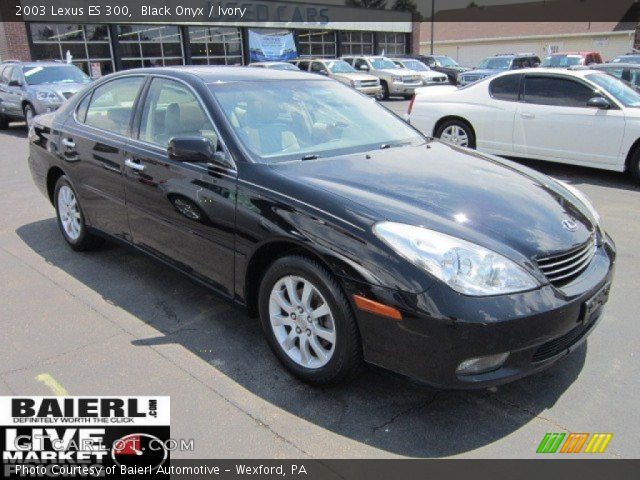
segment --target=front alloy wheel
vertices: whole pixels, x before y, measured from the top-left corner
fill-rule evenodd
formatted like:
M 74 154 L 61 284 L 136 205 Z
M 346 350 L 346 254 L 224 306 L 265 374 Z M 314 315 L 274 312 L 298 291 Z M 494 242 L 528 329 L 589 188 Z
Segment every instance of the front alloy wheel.
M 290 255 L 276 260 L 265 272 L 260 283 L 258 303 L 261 323 L 270 347 L 278 359 L 290 372 L 303 381 L 315 384 L 335 383 L 356 376 L 363 367 L 361 340 L 352 309 L 337 280 L 325 267 L 313 259 L 299 255 Z
M 335 324 L 331 310 L 327 302 L 317 288 L 311 281 L 299 276 L 287 275 L 276 282 L 271 291 L 269 306 L 269 314 L 271 327 L 280 346 L 283 350 L 294 362 L 303 367 L 315 369 L 326 365 L 334 354 L 336 339 Z

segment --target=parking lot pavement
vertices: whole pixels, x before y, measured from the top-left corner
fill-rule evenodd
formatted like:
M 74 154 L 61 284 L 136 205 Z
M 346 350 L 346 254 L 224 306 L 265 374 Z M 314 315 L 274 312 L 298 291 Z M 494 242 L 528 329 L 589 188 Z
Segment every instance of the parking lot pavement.
M 179 453 L 175 457 L 222 458 L 310 457 L 333 458 L 407 456 L 532 457 L 545 432 L 613 432 L 606 456 L 638 458 L 640 418 L 636 413 L 640 383 L 638 272 L 640 268 L 640 190 L 624 175 L 571 167 L 530 163 L 534 167 L 575 184 L 592 198 L 619 248 L 619 265 L 605 317 L 586 344 L 545 372 L 490 391 L 464 392 L 435 391 L 373 369 L 351 384 L 325 389 L 313 388 L 296 381 L 278 365 L 263 339 L 258 322 L 178 273 L 122 246 L 109 245 L 92 253 L 73 253 L 64 243 L 56 227 L 53 209 L 32 183 L 28 170 L 26 132 L 19 123 L 0 133 L 0 211 L 1 331 L 0 394 L 45 395 L 65 391 L 72 395 L 171 395 L 172 437 L 194 439 L 195 451 Z M 406 101 L 391 101 L 391 108 L 406 111 Z

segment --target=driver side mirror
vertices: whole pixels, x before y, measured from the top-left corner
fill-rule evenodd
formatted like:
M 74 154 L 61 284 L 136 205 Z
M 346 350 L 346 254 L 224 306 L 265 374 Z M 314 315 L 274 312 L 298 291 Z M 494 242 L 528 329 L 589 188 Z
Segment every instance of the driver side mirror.
M 213 140 L 199 136 L 182 136 L 171 138 L 167 148 L 168 157 L 172 160 L 180 162 L 207 163 L 211 163 L 228 168 L 230 165 L 223 152 L 218 151 L 218 144 L 217 139 Z
M 598 95 L 591 98 L 587 101 L 587 107 L 589 107 L 601 109 L 607 109 L 611 108 L 611 104 L 608 99 L 602 96 Z

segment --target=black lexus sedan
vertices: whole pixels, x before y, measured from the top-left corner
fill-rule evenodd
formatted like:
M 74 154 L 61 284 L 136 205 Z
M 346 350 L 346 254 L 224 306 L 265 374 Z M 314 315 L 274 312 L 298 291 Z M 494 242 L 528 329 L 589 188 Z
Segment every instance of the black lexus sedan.
M 578 190 L 512 162 L 427 138 L 374 101 L 331 79 L 296 72 L 228 67 L 183 67 L 132 70 L 107 76 L 77 94 L 57 112 L 36 118 L 30 131 L 30 168 L 36 184 L 54 205 L 63 238 L 74 251 L 95 247 L 103 236 L 124 242 L 191 276 L 259 316 L 270 347 L 287 369 L 304 381 L 320 384 L 352 378 L 367 362 L 445 388 L 484 387 L 510 381 L 550 366 L 582 342 L 600 319 L 613 276 L 615 248 L 592 205 Z

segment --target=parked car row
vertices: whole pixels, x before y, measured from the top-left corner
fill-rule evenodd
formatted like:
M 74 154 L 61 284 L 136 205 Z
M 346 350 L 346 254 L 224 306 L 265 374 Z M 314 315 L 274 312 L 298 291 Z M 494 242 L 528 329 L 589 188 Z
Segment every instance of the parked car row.
M 462 88 L 440 89 L 419 89 L 410 106 L 408 117 L 411 124 L 426 134 L 435 136 L 459 146 L 468 147 L 503 156 L 523 157 L 592 167 L 617 171 L 628 171 L 640 180 L 640 93 L 625 82 L 598 69 L 557 69 L 540 67 L 500 73 Z

